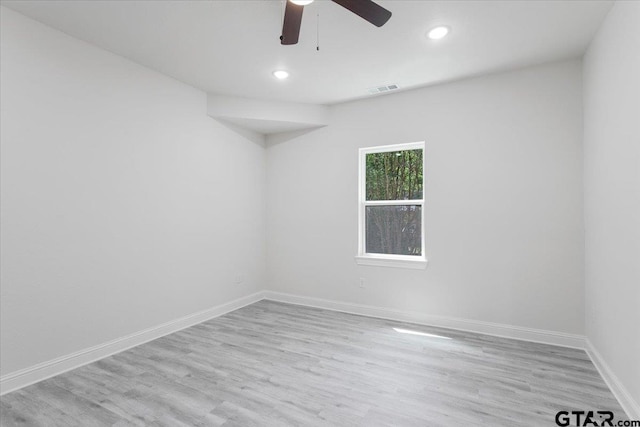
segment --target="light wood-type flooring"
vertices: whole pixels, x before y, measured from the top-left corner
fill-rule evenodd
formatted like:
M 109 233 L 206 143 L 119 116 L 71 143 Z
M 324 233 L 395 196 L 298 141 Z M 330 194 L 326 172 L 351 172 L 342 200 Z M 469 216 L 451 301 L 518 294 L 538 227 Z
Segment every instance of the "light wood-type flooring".
M 244 426 L 555 426 L 555 414 L 561 410 L 613 410 L 617 419 L 625 418 L 622 410 L 584 351 L 463 332 L 390 321 L 262 300 L 247 307 L 8 394 L 1 398 L 1 426 Z

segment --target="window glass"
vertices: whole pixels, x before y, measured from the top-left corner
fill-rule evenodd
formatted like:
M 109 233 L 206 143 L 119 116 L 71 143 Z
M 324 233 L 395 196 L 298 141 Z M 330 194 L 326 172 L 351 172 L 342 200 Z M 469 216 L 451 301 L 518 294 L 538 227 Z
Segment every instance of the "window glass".
M 366 206 L 366 253 L 379 254 L 410 255 L 421 255 L 422 242 L 421 240 L 422 232 L 421 221 L 423 208 L 419 205 L 396 205 L 392 206 Z
M 377 152 L 366 154 L 366 200 L 414 200 L 423 198 L 423 149 L 383 152 Z

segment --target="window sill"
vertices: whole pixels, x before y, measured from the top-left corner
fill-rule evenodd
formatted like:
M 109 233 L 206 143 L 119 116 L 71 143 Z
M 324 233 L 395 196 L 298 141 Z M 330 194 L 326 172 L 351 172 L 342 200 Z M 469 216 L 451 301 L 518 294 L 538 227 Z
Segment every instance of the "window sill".
M 357 265 L 377 266 L 386 267 L 414 269 L 426 269 L 427 263 L 428 263 L 427 259 L 423 257 L 405 256 L 400 256 L 390 257 L 367 255 L 358 255 L 355 258 Z

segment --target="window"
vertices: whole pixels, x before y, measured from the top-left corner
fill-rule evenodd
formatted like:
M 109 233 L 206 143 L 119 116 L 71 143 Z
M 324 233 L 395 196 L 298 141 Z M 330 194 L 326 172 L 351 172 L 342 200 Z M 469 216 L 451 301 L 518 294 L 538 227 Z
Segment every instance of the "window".
M 413 268 L 425 268 L 423 220 L 424 216 L 424 142 L 365 148 L 360 149 L 359 186 L 359 252 L 356 260 L 358 264 Z

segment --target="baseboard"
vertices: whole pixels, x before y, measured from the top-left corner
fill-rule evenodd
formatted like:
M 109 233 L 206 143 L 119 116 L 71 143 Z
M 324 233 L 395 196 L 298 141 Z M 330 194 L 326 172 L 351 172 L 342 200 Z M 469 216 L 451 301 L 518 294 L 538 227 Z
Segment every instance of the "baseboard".
M 640 403 L 635 401 L 627 389 L 613 372 L 600 354 L 587 337 L 585 349 L 590 358 L 607 385 L 617 399 L 630 420 L 640 420 Z
M 472 332 L 521 340 L 574 348 L 585 349 L 598 371 L 621 405 L 630 419 L 640 419 L 640 406 L 619 380 L 590 341 L 583 336 L 495 323 L 456 318 L 428 315 L 423 313 L 397 310 L 372 306 L 269 291 L 261 291 L 142 331 L 17 371 L 0 377 L 0 395 L 2 395 L 104 358 L 230 312 L 264 299 L 354 314 Z
M 139 332 L 14 372 L 0 377 L 0 396 L 5 394 L 142 344 L 230 312 L 264 299 L 360 315 L 473 332 L 533 342 L 576 348 L 585 349 L 604 380 L 618 400 L 630 419 L 640 419 L 640 407 L 609 367 L 594 346 L 583 336 L 495 323 L 430 315 L 420 313 L 296 295 L 269 291 L 261 291 Z
M 43 380 L 104 358 L 161 337 L 225 314 L 263 299 L 265 294 L 261 291 L 181 318 L 95 346 L 14 372 L 0 377 L 0 396 Z
M 354 314 L 393 320 L 478 333 L 520 340 L 581 349 L 585 349 L 585 336 L 579 335 L 509 325 L 465 319 L 430 315 L 418 312 L 404 311 L 366 305 L 296 295 L 271 291 L 264 291 L 264 298 L 269 300 L 325 309 Z

